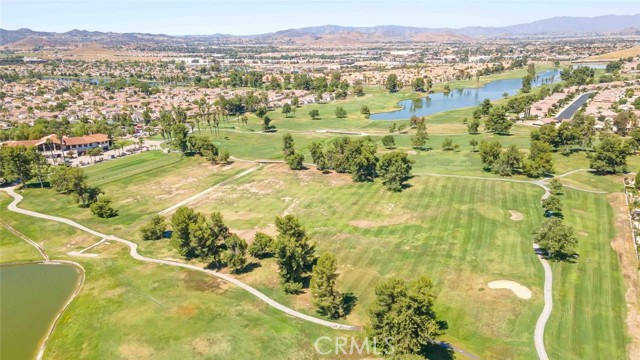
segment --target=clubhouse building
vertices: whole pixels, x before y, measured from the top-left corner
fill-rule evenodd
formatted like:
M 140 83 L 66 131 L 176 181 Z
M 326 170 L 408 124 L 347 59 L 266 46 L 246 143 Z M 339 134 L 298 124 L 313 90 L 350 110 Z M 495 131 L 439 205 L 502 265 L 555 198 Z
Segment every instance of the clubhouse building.
M 106 151 L 111 147 L 112 143 L 108 135 L 104 134 L 95 134 L 78 137 L 63 137 L 61 142 L 54 133 L 37 140 L 8 141 L 1 145 L 6 146 L 19 146 L 34 147 L 48 157 L 52 156 L 57 157 L 61 156 L 61 151 L 73 151 L 78 155 L 82 155 L 89 150 L 96 148 L 100 148 Z

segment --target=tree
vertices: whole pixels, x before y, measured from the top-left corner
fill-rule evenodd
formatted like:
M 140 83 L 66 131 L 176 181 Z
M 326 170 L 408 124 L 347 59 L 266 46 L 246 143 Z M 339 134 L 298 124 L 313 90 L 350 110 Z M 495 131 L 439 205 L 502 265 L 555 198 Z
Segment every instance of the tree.
M 357 82 L 353 85 L 352 90 L 352 94 L 358 97 L 363 96 L 365 95 L 364 88 L 360 82 Z
M 337 118 L 345 118 L 347 117 L 347 113 L 345 109 L 341 106 L 338 106 L 335 111 L 335 114 Z
M 242 270 L 246 265 L 247 260 L 246 255 L 247 244 L 245 240 L 240 238 L 234 233 L 225 240 L 225 242 L 227 249 L 224 253 L 223 257 L 223 261 L 232 269 L 232 272 L 236 273 Z
M 596 147 L 595 152 L 591 160 L 590 165 L 598 174 L 604 174 L 621 173 L 626 170 L 626 158 L 629 152 L 628 145 L 617 136 L 613 135 L 606 135 Z
M 425 90 L 425 81 L 423 77 L 417 77 L 413 80 L 412 84 L 413 90 L 417 92 L 424 92 Z
M 545 212 L 545 214 L 560 214 L 562 211 L 562 202 L 559 196 L 558 196 L 554 194 L 542 200 L 542 206 Z
M 502 152 L 502 145 L 498 142 L 493 142 L 481 141 L 479 149 L 481 159 L 485 170 L 491 170 L 496 162 L 497 162 Z
M 255 114 L 258 118 L 263 119 L 266 115 L 268 111 L 268 110 L 265 106 L 261 106 L 256 109 Z
M 292 112 L 292 108 L 290 104 L 289 103 L 285 103 L 282 108 L 282 113 L 288 118 L 290 113 Z
M 558 217 L 553 217 L 548 219 L 537 229 L 533 232 L 533 241 L 546 251 L 550 259 L 562 260 L 575 255 L 575 251 L 578 241 L 574 234 L 574 230 L 571 226 L 565 225 L 562 219 Z
M 391 135 L 387 135 L 383 137 L 382 136 L 382 141 L 383 145 L 387 148 L 394 148 L 395 146 L 395 141 L 393 136 Z
M 370 110 L 368 106 L 366 105 L 362 105 L 360 109 L 360 113 L 366 116 L 370 115 Z
M 472 152 L 475 152 L 476 151 L 476 147 L 477 147 L 479 143 L 476 139 L 472 139 L 469 141 L 469 145 L 472 146 Z
M 101 218 L 109 218 L 114 217 L 118 215 L 118 211 L 114 209 L 110 206 L 111 200 L 107 197 L 103 196 L 98 198 L 98 200 L 90 204 L 90 209 L 93 214 Z
M 479 110 L 479 114 L 484 115 L 484 116 L 489 115 L 491 110 L 493 106 L 490 99 L 487 98 L 482 101 L 482 102 L 479 106 L 480 112 Z
M 471 134 L 477 134 L 480 124 L 480 120 L 475 118 L 473 118 L 467 125 L 468 133 Z
M 309 150 L 311 154 L 313 162 L 316 164 L 316 168 L 321 171 L 326 171 L 329 167 L 325 154 L 322 149 L 322 145 L 318 142 L 314 142 L 309 146 Z
M 166 230 L 166 223 L 164 217 L 158 215 L 154 215 L 149 222 L 142 226 L 140 228 L 141 235 L 143 240 L 158 240 L 163 237 Z
M 520 152 L 515 145 L 510 145 L 505 152 L 501 152 L 500 156 L 493 166 L 492 171 L 502 176 L 512 176 L 522 165 L 522 156 Z
M 410 174 L 412 167 L 413 161 L 409 159 L 406 152 L 395 151 L 383 155 L 377 165 L 377 171 L 382 180 L 383 185 L 390 191 L 399 192 L 404 188 L 404 185 Z
M 531 140 L 529 157 L 523 162 L 524 173 L 530 177 L 539 177 L 548 174 L 554 173 L 552 155 L 552 148 L 550 144 L 539 140 Z
M 262 128 L 264 132 L 270 132 L 274 130 L 275 128 L 275 126 L 271 125 L 271 120 L 269 116 L 264 116 L 262 119 Z
M 302 287 L 302 282 L 304 274 L 308 272 L 315 258 L 315 246 L 310 244 L 305 231 L 298 219 L 291 215 L 283 217 L 276 217 L 275 223 L 279 233 L 276 244 L 276 251 L 277 263 L 280 271 L 279 276 L 285 292 L 290 293 L 296 293 L 300 291 Z
M 412 147 L 421 150 L 425 148 L 426 142 L 429 138 L 426 130 L 426 126 L 424 122 L 425 121 L 421 121 L 417 123 L 416 128 L 416 134 L 413 136 L 411 138 Z
M 615 116 L 613 120 L 613 124 L 616 129 L 616 133 L 621 136 L 626 136 L 629 131 L 628 126 L 637 127 L 637 118 L 634 112 L 630 110 L 627 111 L 623 111 L 619 113 Z
M 453 140 L 450 138 L 445 138 L 443 141 L 442 145 L 442 149 L 445 151 L 450 151 L 454 149 Z
M 379 339 L 389 339 L 389 342 L 383 341 L 377 344 L 384 355 L 402 356 L 407 355 L 419 355 L 426 356 L 425 349 L 440 336 L 444 334 L 447 327 L 446 322 L 438 320 L 434 307 L 436 297 L 432 281 L 426 277 L 421 277 L 413 281 L 407 281 L 393 277 L 376 285 L 375 292 L 376 297 L 370 309 L 371 327 L 368 336 Z
M 551 179 L 549 183 L 552 193 L 557 195 L 562 193 L 563 186 L 561 182 L 558 179 L 554 178 L 552 179 Z
M 522 78 L 522 85 L 521 92 L 523 93 L 527 93 L 531 92 L 532 87 L 531 84 L 533 80 L 533 77 L 529 74 Z
M 188 149 L 188 144 L 187 140 L 189 132 L 188 128 L 183 123 L 179 123 L 172 126 L 171 129 L 172 140 L 172 144 L 183 153 L 186 153 Z
M 289 156 L 285 158 L 285 160 L 291 170 L 303 170 L 304 168 L 304 155 L 300 153 L 296 153 L 294 154 Z
M 10 181 L 19 180 L 25 187 L 28 180 L 31 180 L 33 176 L 31 160 L 28 154 L 26 146 L 2 146 L 0 149 L 0 160 L 2 165 L 2 169 L 5 179 Z
M 291 134 L 287 133 L 283 135 L 283 147 L 282 149 L 285 159 L 295 153 L 294 144 L 294 140 Z
M 492 131 L 499 135 L 505 135 L 509 134 L 510 129 L 514 123 L 506 117 L 506 108 L 499 106 L 500 107 L 495 107 L 491 110 L 487 119 L 485 123 L 486 130 Z
M 28 147 L 27 150 L 27 157 L 30 164 L 32 176 L 37 179 L 40 183 L 40 187 L 44 189 L 44 181 L 49 171 L 50 167 L 45 158 L 42 154 L 37 151 L 35 147 Z
M 389 74 L 385 82 L 385 89 L 390 92 L 392 93 L 398 91 L 399 85 L 397 75 L 394 73 L 390 74 Z
M 318 109 L 312 109 L 309 113 L 311 120 L 314 120 L 319 119 L 320 114 Z
M 260 259 L 272 256 L 275 249 L 275 243 L 274 239 L 266 234 L 261 232 L 257 232 L 252 243 L 248 248 L 249 254 L 254 257 Z
M 193 249 L 191 244 L 190 225 L 197 222 L 198 218 L 193 209 L 186 207 L 181 207 L 176 210 L 171 219 L 172 229 L 172 239 L 176 245 L 181 255 L 186 257 L 193 255 Z
M 338 276 L 337 272 L 336 257 L 332 254 L 322 254 L 314 267 L 310 284 L 310 289 L 313 303 L 317 308 L 319 313 L 334 319 L 344 316 L 344 300 L 343 296 L 335 287 L 335 283 Z

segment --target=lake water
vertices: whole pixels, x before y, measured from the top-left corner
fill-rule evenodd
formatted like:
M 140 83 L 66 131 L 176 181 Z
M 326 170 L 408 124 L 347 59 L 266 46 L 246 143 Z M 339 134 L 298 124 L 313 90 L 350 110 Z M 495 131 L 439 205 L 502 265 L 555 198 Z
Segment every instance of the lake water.
M 0 359 L 33 359 L 37 355 L 40 345 L 57 315 L 74 292 L 81 275 L 75 266 L 66 264 L 27 264 L 21 265 L 0 267 L 0 316 L 1 320 L 0 333 Z
M 498 80 L 477 88 L 453 89 L 449 94 L 439 93 L 433 93 L 426 97 L 414 100 L 404 100 L 398 103 L 403 108 L 401 109 L 389 112 L 378 113 L 369 115 L 371 120 L 397 120 L 408 119 L 413 115 L 421 117 L 441 112 L 477 106 L 485 99 L 496 100 L 502 98 L 504 93 L 511 95 L 515 94 L 522 88 L 522 78 L 514 79 Z M 532 86 L 539 86 L 560 81 L 560 70 L 550 70 L 537 74 Z

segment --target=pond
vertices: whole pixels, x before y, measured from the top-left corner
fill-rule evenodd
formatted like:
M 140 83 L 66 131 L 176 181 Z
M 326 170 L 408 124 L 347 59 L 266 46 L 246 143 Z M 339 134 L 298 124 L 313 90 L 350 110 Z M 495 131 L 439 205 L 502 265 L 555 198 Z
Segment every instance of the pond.
M 449 94 L 441 93 L 433 93 L 426 97 L 413 100 L 411 99 L 400 101 L 398 105 L 403 108 L 398 110 L 387 112 L 371 114 L 370 120 L 396 120 L 409 119 L 412 115 L 421 116 L 426 116 L 441 112 L 476 106 L 487 98 L 493 101 L 502 98 L 504 93 L 512 95 L 518 92 L 522 86 L 522 79 L 518 78 L 512 79 L 499 80 L 488 83 L 478 88 L 453 89 Z M 549 70 L 537 74 L 531 85 L 535 87 L 560 81 L 560 70 Z
M 0 359 L 31 359 L 35 358 L 43 341 L 56 317 L 73 294 L 82 276 L 79 269 L 69 264 L 37 263 L 0 267 L 0 316 L 2 323 L 0 327 Z

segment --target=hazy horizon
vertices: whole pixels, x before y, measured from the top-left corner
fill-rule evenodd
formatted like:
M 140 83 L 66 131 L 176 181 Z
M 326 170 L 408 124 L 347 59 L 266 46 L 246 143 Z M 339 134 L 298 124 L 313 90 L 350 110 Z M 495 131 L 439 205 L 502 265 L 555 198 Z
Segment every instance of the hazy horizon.
M 631 15 L 640 13 L 640 3 L 635 1 L 590 1 L 568 0 L 546 1 L 514 0 L 470 1 L 466 0 L 448 1 L 397 1 L 381 0 L 375 1 L 353 0 L 346 1 L 286 0 L 246 1 L 195 0 L 183 2 L 138 0 L 130 1 L 94 1 L 25 0 L 19 1 L 1 1 L 0 6 L 0 19 L 2 29 L 12 30 L 27 28 L 38 31 L 65 32 L 75 29 L 81 30 L 124 33 L 129 32 L 175 35 L 208 35 L 215 34 L 248 35 L 267 33 L 296 28 L 330 25 L 358 27 L 386 26 L 390 25 L 429 28 L 499 27 L 527 23 L 559 16 L 592 17 L 611 15 Z

